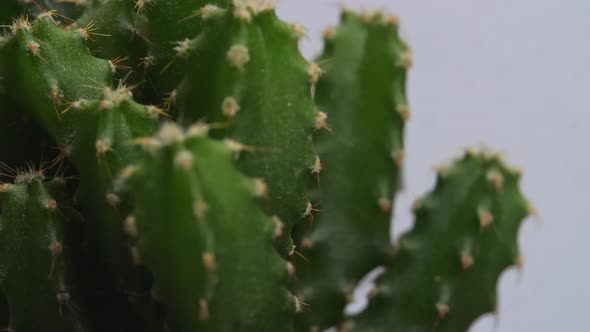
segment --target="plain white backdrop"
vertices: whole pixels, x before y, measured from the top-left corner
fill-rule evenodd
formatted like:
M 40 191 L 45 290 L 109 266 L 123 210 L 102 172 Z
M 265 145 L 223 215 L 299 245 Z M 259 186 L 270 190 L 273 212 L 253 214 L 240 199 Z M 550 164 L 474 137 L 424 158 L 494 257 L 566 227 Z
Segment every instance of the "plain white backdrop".
M 398 198 L 395 216 L 395 236 L 411 225 L 409 210 L 412 201 L 431 188 L 434 182 L 433 166 L 458 155 L 462 147 L 485 144 L 504 154 L 509 161 L 524 170 L 523 191 L 538 209 L 539 221 L 529 220 L 522 227 L 520 237 L 524 266 L 521 271 L 511 270 L 504 274 L 499 285 L 499 311 L 497 316 L 485 316 L 473 325 L 471 332 L 556 332 L 590 332 L 590 147 L 590 0 L 346 0 L 353 7 L 382 8 L 401 17 L 403 35 L 411 46 L 415 64 L 410 74 L 409 95 L 413 113 L 407 129 L 406 189 Z M 321 51 L 320 33 L 327 24 L 337 24 L 340 2 L 329 0 L 281 0 L 278 12 L 283 19 L 300 23 L 307 28 L 309 37 L 302 42 L 302 51 L 310 58 Z

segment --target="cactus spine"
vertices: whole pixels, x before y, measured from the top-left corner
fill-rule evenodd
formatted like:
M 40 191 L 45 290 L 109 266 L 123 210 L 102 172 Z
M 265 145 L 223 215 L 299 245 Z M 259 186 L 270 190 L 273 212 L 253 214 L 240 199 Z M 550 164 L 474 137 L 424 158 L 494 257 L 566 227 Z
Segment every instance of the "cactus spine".
M 111 70 L 107 61 L 95 58 L 90 55 L 85 44 L 85 33 L 81 30 L 67 31 L 59 27 L 53 19 L 54 12 L 43 13 L 32 25 L 26 17 L 15 18 L 10 26 L 11 34 L 5 39 L 0 41 L 0 70 L 3 74 L 2 84 L 6 93 L 16 99 L 55 138 L 65 134 L 59 115 L 67 106 L 68 102 L 84 99 L 95 99 L 100 97 L 102 89 L 111 84 Z

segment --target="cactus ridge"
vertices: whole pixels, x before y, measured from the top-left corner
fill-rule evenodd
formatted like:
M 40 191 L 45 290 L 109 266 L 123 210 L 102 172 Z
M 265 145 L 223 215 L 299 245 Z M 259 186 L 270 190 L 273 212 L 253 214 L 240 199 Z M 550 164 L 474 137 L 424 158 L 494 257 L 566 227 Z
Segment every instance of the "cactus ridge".
M 138 328 L 151 331 L 162 331 L 163 325 L 156 314 L 157 306 L 150 294 L 151 286 L 148 276 L 143 276 L 132 245 L 124 229 L 124 221 L 133 208 L 132 196 L 125 192 L 119 192 L 116 183 L 117 175 L 131 162 L 140 157 L 134 140 L 155 133 L 158 124 L 157 118 L 163 112 L 156 107 L 137 104 L 131 98 L 130 88 L 120 85 L 117 89 L 106 88 L 101 98 L 93 101 L 81 100 L 67 113 L 66 120 L 73 124 L 72 133 L 60 143 L 77 170 L 79 181 L 77 196 L 81 209 L 87 217 L 90 245 L 103 270 L 100 279 L 93 281 L 101 285 L 106 284 L 106 291 L 113 292 L 124 307 L 130 307 L 134 315 L 139 316 L 139 325 L 132 325 L 127 328 Z M 133 322 L 133 317 L 127 321 Z
M 497 155 L 469 153 L 449 167 L 440 168 L 438 179 L 434 190 L 414 205 L 415 227 L 400 239 L 393 260 L 386 265 L 387 271 L 378 281 L 367 310 L 347 324 L 347 331 L 466 331 L 479 316 L 497 310 L 496 286 L 501 273 L 510 266 L 520 264 L 520 257 L 517 241 L 519 225 L 530 212 L 529 205 L 519 190 L 518 185 L 520 174 L 506 167 Z
M 149 288 L 135 275 L 139 273 L 134 264 L 123 228 L 123 221 L 130 208 L 127 197 L 113 193 L 114 176 L 135 157 L 132 139 L 152 134 L 158 125 L 157 118 L 162 112 L 158 107 L 140 105 L 132 101 L 131 89 L 121 85 L 117 88 L 112 88 L 112 62 L 95 58 L 89 52 L 86 46 L 87 40 L 84 29 L 66 30 L 54 21 L 50 12 L 31 23 L 25 18 L 15 19 L 13 35 L 7 39 L 0 49 L 0 66 L 5 74 L 6 92 L 17 97 L 19 104 L 24 105 L 28 113 L 50 133 L 59 151 L 55 164 L 60 168 L 65 160 L 71 160 L 76 170 L 79 183 L 77 197 L 82 211 L 86 216 L 92 257 L 96 259 L 94 267 L 100 271 L 84 278 L 92 285 L 86 289 L 100 289 L 116 298 L 117 305 L 111 304 L 110 309 L 120 305 L 143 317 L 138 320 L 142 329 L 157 329 L 158 323 L 145 323 L 141 321 L 152 321 L 150 315 L 140 313 L 154 306 L 149 295 Z M 132 322 L 137 318 L 130 314 L 129 320 L 122 316 L 115 321 Z M 113 315 L 123 315 L 124 310 L 113 310 Z M 141 328 L 130 322 L 131 327 L 121 329 Z M 72 63 L 81 66 L 71 71 Z M 16 64 L 11 61 L 15 57 L 19 60 Z M 22 75 L 23 70 L 32 75 Z
M 77 27 L 91 27 L 94 33 L 89 40 L 89 45 L 98 57 L 112 61 L 114 65 L 113 70 L 118 78 L 138 87 L 135 90 L 137 100 L 154 103 L 159 102 L 164 92 L 168 92 L 178 85 L 182 77 L 183 69 L 175 67 L 171 69 L 166 66 L 174 60 L 175 53 L 171 45 L 185 39 L 197 36 L 201 30 L 202 16 L 198 9 L 206 5 L 225 4 L 226 0 L 205 1 L 201 0 L 158 0 L 144 1 L 96 0 L 73 25 Z
M 3 79 L 0 83 L 7 94 L 14 97 L 55 139 L 65 134 L 59 115 L 69 107 L 71 102 L 83 99 L 92 100 L 100 97 L 103 88 L 111 85 L 112 78 L 111 69 L 108 61 L 95 58 L 88 51 L 82 30 L 68 31 L 59 26 L 53 18 L 54 13 L 48 11 L 31 23 L 25 16 L 15 18 L 10 26 L 11 34 L 0 42 L 0 71 L 3 75 Z
M 306 186 L 320 174 L 321 167 L 312 147 L 311 141 L 319 113 L 313 103 L 311 89 L 317 80 L 316 66 L 307 62 L 298 51 L 297 42 L 300 36 L 293 27 L 278 20 L 272 6 L 263 4 L 258 7 L 247 7 L 243 2 L 235 1 L 227 9 L 211 6 L 202 9 L 204 21 L 203 31 L 197 38 L 178 45 L 177 50 L 180 63 L 184 57 L 186 76 L 176 93 L 180 118 L 187 122 L 205 119 L 209 122 L 221 124 L 211 135 L 222 138 L 236 153 L 237 164 L 242 171 L 249 176 L 262 179 L 268 191 L 263 200 L 264 210 L 269 214 L 278 216 L 284 225 L 284 231 L 276 244 L 283 258 L 293 255 L 294 247 L 290 235 L 292 227 L 298 222 L 306 219 L 309 200 Z
M 389 228 L 394 195 L 400 184 L 400 170 L 402 165 L 404 125 L 408 109 L 405 93 L 406 67 L 400 60 L 407 56 L 408 47 L 399 37 L 397 19 L 378 13 L 359 14 L 344 10 L 340 26 L 325 31 L 326 46 L 324 53 L 319 59 L 323 72 L 316 89 L 316 100 L 319 108 L 330 122 L 330 131 L 323 132 L 314 142 L 326 171 L 313 195 L 315 201 L 321 202 L 320 212 L 311 226 L 307 225 L 298 228 L 301 250 L 310 263 L 301 260 L 297 265 L 301 282 L 300 292 L 305 302 L 310 304 L 310 310 L 297 320 L 297 330 L 326 329 L 340 322 L 345 305 L 351 298 L 354 287 L 367 273 L 386 261 L 390 251 Z
M 64 179 L 45 180 L 42 170 L 33 169 L 18 174 L 14 184 L 0 184 L 0 239 L 2 246 L 0 253 L 0 288 L 8 303 L 10 320 L 8 326 L 0 326 L 1 330 L 12 331 L 86 331 L 86 323 L 76 290 L 77 285 L 72 279 L 71 250 L 64 240 L 67 224 L 72 222 L 62 210 L 64 202 L 58 199 L 65 195 Z
M 199 123 L 185 132 L 175 124 L 168 123 L 163 125 L 155 137 L 143 140 L 142 145 L 147 151 L 141 161 L 128 167 L 133 171 L 122 174 L 122 181 L 128 183 L 136 197 L 136 213 L 127 218 L 128 232 L 137 239 L 141 260 L 153 271 L 157 296 L 166 304 L 170 329 L 177 331 L 290 331 L 293 316 L 299 305 L 295 297 L 285 288 L 289 277 L 290 264 L 279 257 L 273 245 L 273 238 L 280 229 L 273 220 L 261 213 L 254 202 L 258 193 L 256 181 L 239 174 L 233 163 L 233 152 L 223 144 L 206 138 L 207 126 Z

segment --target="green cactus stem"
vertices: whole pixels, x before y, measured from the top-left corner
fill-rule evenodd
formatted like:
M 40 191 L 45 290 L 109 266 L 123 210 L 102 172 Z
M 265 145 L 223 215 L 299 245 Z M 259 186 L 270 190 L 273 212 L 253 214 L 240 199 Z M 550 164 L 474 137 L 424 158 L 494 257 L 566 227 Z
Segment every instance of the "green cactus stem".
M 71 159 L 78 172 L 79 184 L 77 197 L 88 224 L 90 242 L 94 251 L 93 256 L 99 257 L 104 270 L 97 283 L 107 285 L 107 290 L 115 292 L 111 295 L 120 298 L 125 293 L 132 306 L 126 308 L 140 317 L 121 317 L 119 321 L 138 322 L 128 328 L 140 328 L 144 331 L 161 331 L 162 325 L 157 316 L 150 313 L 156 310 L 151 294 L 151 283 L 144 281 L 134 253 L 130 248 L 131 243 L 124 231 L 124 220 L 132 209 L 131 198 L 125 193 L 114 193 L 113 183 L 117 175 L 125 166 L 140 157 L 133 140 L 150 135 L 157 129 L 157 118 L 161 112 L 157 107 L 140 105 L 132 101 L 129 88 L 121 86 L 117 89 L 105 89 L 100 100 L 92 101 L 81 100 L 74 102 L 66 115 L 68 122 L 75 124 L 75 132 L 60 143 L 65 156 Z M 122 298 L 120 306 L 129 306 L 126 300 Z M 123 311 L 120 315 L 132 315 Z
M 55 138 L 64 135 L 59 113 L 68 108 L 70 102 L 82 99 L 98 99 L 104 88 L 111 85 L 111 66 L 108 61 L 98 59 L 91 56 L 86 45 L 86 32 L 82 29 L 71 31 L 65 30 L 57 25 L 53 19 L 54 13 L 48 12 L 39 16 L 34 23 L 30 23 L 25 17 L 15 18 L 10 26 L 11 35 L 0 40 L 0 76 L 6 93 L 11 96 Z
M 269 190 L 263 199 L 266 213 L 280 217 L 284 226 L 284 231 L 277 244 L 280 253 L 285 257 L 293 254 L 294 248 L 290 233 L 294 224 L 306 218 L 310 213 L 307 186 L 310 179 L 316 180 L 322 170 L 321 163 L 313 151 L 311 141 L 314 131 L 328 128 L 312 102 L 311 88 L 316 83 L 320 74 L 318 65 L 308 63 L 298 52 L 297 43 L 302 31 L 296 26 L 290 26 L 277 19 L 273 6 L 263 3 L 254 6 L 254 1 L 235 1 L 227 10 L 214 6 L 205 6 L 201 11 L 205 21 L 203 31 L 196 39 L 179 43 L 176 49 L 179 62 L 186 56 L 186 77 L 178 90 L 177 99 L 180 118 L 188 122 L 204 119 L 211 123 L 219 123 L 221 128 L 213 132 L 213 136 L 222 138 L 231 143 L 240 169 L 249 176 L 262 179 Z
M 520 172 L 507 168 L 497 155 L 468 152 L 466 156 L 449 167 L 440 167 L 436 188 L 415 204 L 415 228 L 398 240 L 396 257 L 387 265 L 387 271 L 378 281 L 367 310 L 358 317 L 354 317 L 345 327 L 345 331 L 389 331 L 459 332 L 466 331 L 479 316 L 497 310 L 496 288 L 498 280 L 502 272 L 511 265 L 519 264 L 520 258 L 517 242 L 518 230 L 522 221 L 529 213 L 529 206 L 518 188 Z
M 83 29 L 89 33 L 88 44 L 90 49 L 96 57 L 109 60 L 112 67 L 113 75 L 118 79 L 123 80 L 130 85 L 142 87 L 147 83 L 148 71 L 153 61 L 148 56 L 148 52 L 151 42 L 146 34 L 145 27 L 147 23 L 145 15 L 139 15 L 138 2 L 128 0 L 124 1 L 118 0 L 96 0 L 72 26 Z M 138 88 L 134 90 L 136 99 L 141 101 L 146 99 L 142 88 Z
M 207 4 L 224 4 L 227 0 L 206 1 L 202 0 L 158 0 L 144 1 L 96 0 L 74 24 L 78 27 L 88 27 L 93 34 L 89 41 L 90 47 L 98 57 L 110 60 L 115 65 L 114 69 L 118 78 L 124 78 L 128 84 L 140 87 L 134 90 L 139 100 L 153 103 L 161 101 L 164 92 L 169 92 L 179 84 L 184 72 L 181 67 L 167 68 L 175 55 L 172 47 L 174 43 L 197 36 L 201 29 L 203 13 L 198 10 Z
M 88 330 L 76 294 L 72 291 L 76 286 L 71 277 L 70 249 L 64 239 L 64 229 L 70 221 L 65 219 L 65 214 L 60 210 L 62 201 L 57 201 L 52 193 L 57 190 L 63 191 L 63 181 L 58 179 L 44 183 L 42 170 L 30 170 L 17 175 L 15 184 L 0 184 L 1 213 L 0 218 L 0 240 L 2 247 L 0 254 L 0 287 L 8 303 L 10 320 L 8 326 L 0 326 L 3 331 L 35 332 L 44 331 L 84 332 Z
M 157 296 L 166 304 L 170 330 L 181 332 L 204 331 L 292 331 L 292 318 L 300 303 L 286 288 L 289 275 L 293 273 L 292 265 L 280 258 L 273 246 L 272 238 L 280 235 L 281 228 L 276 220 L 265 216 L 258 208 L 255 200 L 260 194 L 258 181 L 244 177 L 234 168 L 232 151 L 222 143 L 203 137 L 208 130 L 207 125 L 197 124 L 184 133 L 176 124 L 163 124 L 156 138 L 146 139 L 141 142 L 148 151 L 142 161 L 131 165 L 122 172 L 120 183 L 129 183 L 136 197 L 136 213 L 128 217 L 126 225 L 130 235 L 138 238 L 140 259 L 153 271 Z
M 394 196 L 400 184 L 400 171 L 403 160 L 403 135 L 408 109 L 405 92 L 406 72 L 409 67 L 408 48 L 398 35 L 398 19 L 378 12 L 359 14 L 344 10 L 340 27 L 325 30 L 326 45 L 324 53 L 318 61 L 324 72 L 318 83 L 315 100 L 330 122 L 331 131 L 323 133 L 313 141 L 326 169 L 313 197 L 314 201 L 321 203 L 320 211 L 311 224 L 298 226 L 301 250 L 309 262 L 300 260 L 297 266 L 301 283 L 299 295 L 311 308 L 297 318 L 297 330 L 306 332 L 325 329 L 341 321 L 346 303 L 351 299 L 352 291 L 359 280 L 371 270 L 385 262 L 390 248 L 389 227 Z
M 146 27 L 146 33 L 149 37 L 150 43 L 149 53 L 144 56 L 142 66 L 147 67 L 149 74 L 148 78 L 150 85 L 158 96 L 162 96 L 176 88 L 185 74 L 185 68 L 181 66 L 170 66 L 175 62 L 176 52 L 173 47 L 182 41 L 198 36 L 203 27 L 203 21 L 209 14 L 201 8 L 227 5 L 231 0 L 154 0 L 146 3 L 142 10 L 149 23 Z

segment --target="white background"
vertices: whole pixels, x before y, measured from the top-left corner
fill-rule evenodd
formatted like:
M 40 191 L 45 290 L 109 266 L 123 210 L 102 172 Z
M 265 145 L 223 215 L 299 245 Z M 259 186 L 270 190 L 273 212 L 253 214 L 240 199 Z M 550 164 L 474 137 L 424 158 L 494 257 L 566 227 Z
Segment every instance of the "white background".
M 473 332 L 497 331 L 502 332 L 590 332 L 590 147 L 590 108 L 590 0 L 347 0 L 354 7 L 383 8 L 401 17 L 403 34 L 411 46 L 415 64 L 410 74 L 409 95 L 413 113 L 407 131 L 406 189 L 397 202 L 395 234 L 410 226 L 409 208 L 412 200 L 432 187 L 434 180 L 432 167 L 457 155 L 462 147 L 486 144 L 504 154 L 509 161 L 524 169 L 523 190 L 539 211 L 539 220 L 528 220 L 521 229 L 520 240 L 524 261 L 523 271 L 511 270 L 504 274 L 499 285 L 499 315 L 482 317 L 472 328 Z M 278 13 L 287 21 L 295 21 L 308 28 L 309 38 L 302 43 L 303 52 L 309 57 L 321 51 L 320 31 L 327 25 L 337 23 L 340 3 L 332 0 L 281 0 Z

